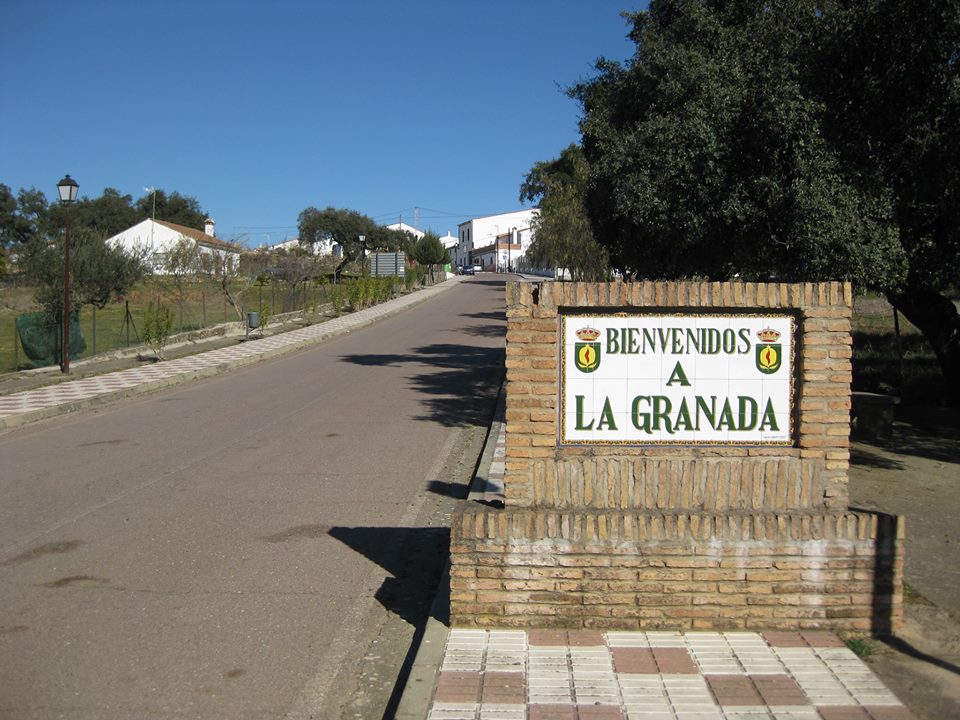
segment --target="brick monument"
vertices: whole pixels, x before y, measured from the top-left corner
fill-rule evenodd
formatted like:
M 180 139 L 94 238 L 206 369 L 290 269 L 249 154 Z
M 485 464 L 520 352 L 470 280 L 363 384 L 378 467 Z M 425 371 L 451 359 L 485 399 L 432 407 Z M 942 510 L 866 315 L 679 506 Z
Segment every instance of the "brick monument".
M 852 294 L 850 284 L 713 283 L 681 282 L 509 284 L 507 292 L 505 508 L 466 503 L 453 518 L 451 544 L 451 622 L 457 626 L 712 629 L 826 628 L 891 631 L 902 617 L 903 519 L 848 508 Z

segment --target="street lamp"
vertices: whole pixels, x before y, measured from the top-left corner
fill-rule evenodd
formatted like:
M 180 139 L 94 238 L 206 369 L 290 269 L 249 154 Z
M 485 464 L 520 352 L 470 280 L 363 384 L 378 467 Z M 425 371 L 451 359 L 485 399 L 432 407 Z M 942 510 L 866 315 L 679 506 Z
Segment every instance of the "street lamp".
M 64 290 L 61 361 L 61 373 L 69 374 L 70 350 L 70 225 L 71 218 L 70 207 L 76 200 L 79 186 L 68 174 L 57 184 L 60 200 L 66 206 L 66 225 L 64 263 Z
M 366 247 L 365 243 L 366 239 L 365 235 L 360 234 L 358 237 L 359 243 L 361 247 L 362 259 L 362 276 L 366 276 Z

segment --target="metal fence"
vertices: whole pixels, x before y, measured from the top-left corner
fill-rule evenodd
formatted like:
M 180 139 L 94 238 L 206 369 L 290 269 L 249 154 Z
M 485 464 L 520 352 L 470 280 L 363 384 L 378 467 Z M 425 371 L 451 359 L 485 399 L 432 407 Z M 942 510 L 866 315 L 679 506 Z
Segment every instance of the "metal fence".
M 418 284 L 432 282 L 424 273 L 408 272 L 404 278 L 359 278 L 334 285 L 324 281 L 308 281 L 292 284 L 277 279 L 251 284 L 237 295 L 239 308 L 232 306 L 219 283 L 211 280 L 193 280 L 176 284 L 155 278 L 140 285 L 127 296 L 100 309 L 89 306 L 82 307 L 79 316 L 80 333 L 86 346 L 82 358 L 140 346 L 144 318 L 149 306 L 162 304 L 173 310 L 173 335 L 207 330 L 222 324 L 243 322 L 247 311 L 256 311 L 265 325 L 274 317 L 294 313 L 312 316 L 373 304 Z M 16 318 L 25 313 L 41 310 L 32 302 L 32 288 L 8 278 L 0 287 L 0 373 L 26 369 L 36 366 L 25 353 L 16 329 Z

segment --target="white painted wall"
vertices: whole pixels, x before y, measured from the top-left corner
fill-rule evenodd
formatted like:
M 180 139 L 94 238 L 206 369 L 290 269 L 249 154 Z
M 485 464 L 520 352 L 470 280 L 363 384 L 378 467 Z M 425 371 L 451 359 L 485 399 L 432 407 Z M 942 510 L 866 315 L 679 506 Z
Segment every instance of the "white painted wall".
M 165 274 L 167 270 L 166 265 L 167 255 L 184 239 L 192 242 L 196 240 L 151 219 L 146 219 L 132 227 L 107 239 L 108 245 L 121 247 L 128 252 L 144 252 L 147 262 L 155 274 Z M 202 253 L 215 256 L 235 272 L 239 263 L 239 253 L 211 247 L 198 243 Z
M 539 213 L 538 207 L 523 210 L 472 219 L 458 226 L 458 242 L 455 263 L 464 266 L 469 265 L 472 251 L 493 245 L 498 235 L 515 232 L 514 243 L 518 238 L 521 245 L 520 251 L 512 253 L 514 261 L 523 256 L 533 239 L 531 228 L 532 219 Z

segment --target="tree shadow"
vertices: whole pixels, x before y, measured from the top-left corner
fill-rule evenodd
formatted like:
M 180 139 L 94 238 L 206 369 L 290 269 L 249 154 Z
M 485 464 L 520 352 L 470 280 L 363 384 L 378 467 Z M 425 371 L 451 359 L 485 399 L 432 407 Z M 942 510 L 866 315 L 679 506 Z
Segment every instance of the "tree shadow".
M 850 457 L 850 463 L 855 466 L 868 467 L 891 470 L 898 470 L 904 468 L 904 464 L 896 460 L 886 458 L 872 452 L 864 448 L 859 448 L 855 446 L 851 446 Z
M 504 310 L 499 310 L 495 311 L 491 311 L 474 313 L 464 313 L 459 316 L 463 317 L 485 320 L 493 320 L 505 323 L 506 321 L 506 314 Z
M 374 354 L 341 356 L 344 361 L 365 366 L 392 366 L 408 364 L 424 366 L 424 371 L 410 376 L 411 385 L 423 395 L 424 414 L 415 419 L 434 421 L 449 427 L 488 426 L 493 414 L 497 392 L 504 374 L 505 351 L 503 347 L 489 347 L 453 344 L 434 344 L 416 348 L 409 354 Z
M 393 718 L 400 701 L 428 623 L 431 617 L 444 625 L 449 626 L 449 582 L 441 583 L 449 554 L 450 528 L 346 527 L 334 527 L 329 530 L 330 535 L 386 570 L 389 575 L 375 594 L 376 600 L 387 610 L 397 615 L 414 627 L 414 636 L 397 678 L 383 718 Z
M 953 427 L 948 424 L 916 424 L 912 422 L 896 421 L 893 425 L 891 437 L 859 441 L 863 445 L 870 445 L 900 455 L 910 455 L 936 461 L 960 464 L 960 428 Z

